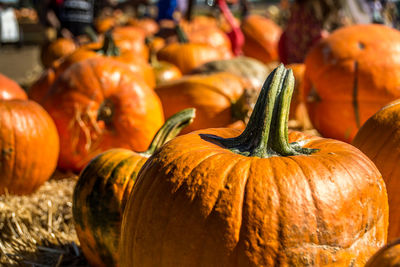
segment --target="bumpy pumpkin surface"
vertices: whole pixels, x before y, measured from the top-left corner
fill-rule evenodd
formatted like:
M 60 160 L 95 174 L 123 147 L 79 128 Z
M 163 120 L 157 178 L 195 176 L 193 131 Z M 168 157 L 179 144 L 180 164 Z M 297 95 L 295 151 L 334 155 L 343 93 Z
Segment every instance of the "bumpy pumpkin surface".
M 51 118 L 43 108 L 35 102 L 26 100 L 0 100 L 0 194 L 4 194 L 6 191 L 13 194 L 28 194 L 34 191 L 48 179 L 56 168 L 59 150 L 59 139 L 57 130 Z
M 65 71 L 58 79 L 45 99 L 43 104 L 53 118 L 61 137 L 61 147 L 59 163 L 59 168 L 80 171 L 93 157 L 106 150 L 113 148 L 126 148 L 141 151 L 145 150 L 151 142 L 152 137 L 163 123 L 163 115 L 161 103 L 159 99 L 152 89 L 148 87 L 142 78 L 131 71 L 126 65 L 107 58 L 93 58 L 75 64 Z
M 360 149 L 364 153 L 372 160 L 381 172 L 387 188 L 389 203 L 389 220 L 388 241 L 393 240 L 400 237 L 400 218 L 399 214 L 400 210 L 400 167 L 398 163 L 400 146 L 400 99 L 384 107 L 371 117 L 359 130 L 353 141 L 353 145 Z
M 292 132 L 287 140 L 287 118 L 294 81 L 291 73 L 280 67 L 267 80 L 245 131 L 239 136 L 239 131 L 231 129 L 211 129 L 190 133 L 173 139 L 154 154 L 142 168 L 125 209 L 122 225 L 121 266 L 324 266 L 363 266 L 367 260 L 386 241 L 388 213 L 387 197 L 384 183 L 379 172 L 371 161 L 356 148 L 336 140 L 307 136 L 299 132 Z
M 191 123 L 194 116 L 194 109 L 187 109 L 176 114 L 167 120 L 163 126 L 157 133 L 147 151 L 139 153 L 124 149 L 111 149 L 101 154 L 92 160 L 85 168 L 81 174 L 74 191 L 73 202 L 73 213 L 75 226 L 82 250 L 91 266 L 119 266 L 118 248 L 120 239 L 120 235 L 122 216 L 127 199 L 131 191 L 139 171 L 147 159 L 160 147 L 165 143 L 176 136 L 182 128 Z
M 192 107 L 196 108 L 197 116 L 193 123 L 181 132 L 186 133 L 196 130 L 213 127 L 225 127 L 229 124 L 233 123 L 236 119 L 233 113 L 233 106 L 243 94 L 244 88 L 240 77 L 227 73 L 210 74 L 185 76 L 183 78 L 162 84 L 156 87 L 155 91 L 160 98 L 163 106 L 165 116 L 169 117 L 183 109 Z
M 400 266 L 400 241 L 399 239 L 385 246 L 372 256 L 365 266 L 366 267 L 396 267 Z
M 27 96 L 24 90 L 14 81 L 5 76 L 0 73 L 0 99 L 8 100 L 9 99 L 27 99 Z
M 398 59 L 400 55 L 400 32 L 386 26 L 376 25 L 358 25 L 342 28 L 334 32 L 328 37 L 322 40 L 310 51 L 305 60 L 306 68 L 304 80 L 304 93 L 308 101 L 307 107 L 312 122 L 315 127 L 323 136 L 351 142 L 361 125 L 371 116 L 386 104 L 400 97 L 400 63 Z
M 244 55 L 260 60 L 264 63 L 268 63 L 274 61 L 278 61 L 279 58 L 278 53 L 278 43 L 282 32 L 281 28 L 277 25 L 271 20 L 261 16 L 257 15 L 251 15 L 244 19 L 241 26 L 245 38 L 245 42 L 243 48 Z

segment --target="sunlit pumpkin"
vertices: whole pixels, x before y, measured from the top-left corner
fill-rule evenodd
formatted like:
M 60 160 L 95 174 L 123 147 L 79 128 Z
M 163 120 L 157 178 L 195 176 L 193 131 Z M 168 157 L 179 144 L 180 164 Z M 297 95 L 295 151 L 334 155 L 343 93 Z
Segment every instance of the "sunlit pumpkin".
M 0 99 L 6 100 L 13 99 L 27 99 L 27 96 L 24 90 L 14 81 L 5 76 L 0 73 Z

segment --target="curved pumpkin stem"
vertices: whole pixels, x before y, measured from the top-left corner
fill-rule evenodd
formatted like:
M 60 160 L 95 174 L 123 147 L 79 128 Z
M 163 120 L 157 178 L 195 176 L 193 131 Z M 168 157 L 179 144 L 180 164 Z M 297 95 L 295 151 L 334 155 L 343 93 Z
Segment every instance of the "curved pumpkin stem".
M 187 43 L 189 42 L 188 38 L 186 34 L 182 28 L 179 24 L 178 22 L 175 27 L 175 29 L 178 39 L 179 43 Z
M 118 56 L 120 55 L 120 51 L 119 49 L 116 45 L 112 36 L 112 32 L 111 31 L 107 31 L 105 34 L 102 48 L 101 48 L 95 51 L 98 53 L 100 53 L 106 56 Z
M 152 141 L 147 151 L 139 153 L 143 156 L 150 156 L 159 148 L 163 145 L 170 140 L 174 138 L 179 134 L 182 129 L 191 124 L 195 116 L 195 108 L 189 108 L 181 111 L 177 113 L 170 117 L 158 131 Z
M 225 139 L 220 137 L 207 135 L 207 138 L 215 139 L 227 148 L 236 153 L 248 156 L 254 156 L 264 158 L 275 156 L 288 156 L 304 154 L 311 154 L 317 150 L 302 147 L 296 143 L 289 143 L 288 138 L 288 120 L 290 107 L 290 103 L 294 87 L 294 77 L 292 71 L 287 69 L 281 64 L 268 77 L 264 84 L 257 101 L 246 128 L 238 137 Z
M 84 29 L 85 34 L 88 36 L 91 42 L 97 42 L 98 40 L 97 34 L 96 33 L 92 26 L 86 26 Z

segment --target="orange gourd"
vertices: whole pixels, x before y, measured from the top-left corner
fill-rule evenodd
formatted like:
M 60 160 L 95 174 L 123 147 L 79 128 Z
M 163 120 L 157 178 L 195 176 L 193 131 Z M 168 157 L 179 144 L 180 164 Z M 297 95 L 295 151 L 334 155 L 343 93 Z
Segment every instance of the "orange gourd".
M 77 47 L 73 40 L 64 38 L 60 38 L 43 46 L 41 52 L 41 60 L 44 67 L 47 68 L 51 67 L 53 63 L 57 60 L 70 54 L 77 49 Z
M 400 31 L 382 25 L 372 24 L 370 25 L 357 25 L 341 28 L 335 31 L 329 36 L 318 43 L 308 54 L 305 61 L 306 69 L 304 79 L 304 93 L 307 100 L 307 108 L 312 124 L 324 136 L 341 140 L 351 142 L 361 125 L 371 116 L 386 104 L 400 97 L 400 52 L 398 48 L 400 44 Z
M 27 96 L 24 90 L 14 81 L 5 76 L 0 73 L 0 99 L 6 100 L 13 99 L 27 99 Z
M 57 131 L 53 121 L 46 111 L 39 105 L 33 101 L 17 99 L 11 100 L 0 100 L 0 194 L 8 193 L 21 195 L 32 193 L 50 177 L 56 168 L 59 150 L 59 139 Z
M 363 154 L 351 145 L 335 140 L 306 135 L 300 132 L 288 133 L 287 122 L 291 94 L 294 86 L 293 74 L 281 66 L 270 75 L 263 87 L 249 122 L 243 133 L 233 129 L 210 129 L 197 131 L 175 138 L 162 147 L 146 161 L 139 174 L 132 192 L 126 204 L 122 223 L 121 242 L 121 267 L 152 266 L 164 267 L 179 266 L 361 266 L 385 243 L 388 223 L 388 206 L 384 180 L 374 164 Z
M 138 151 L 145 150 L 150 143 L 152 138 L 163 122 L 163 114 L 160 100 L 154 92 L 144 81 L 140 76 L 132 72 L 126 65 L 111 59 L 99 57 L 101 58 L 92 58 L 75 64 L 62 73 L 53 86 L 43 102 L 44 106 L 53 118 L 61 137 L 61 148 L 59 162 L 59 168 L 79 171 L 95 156 L 108 149 L 115 148 L 126 148 Z
M 74 191 L 73 200 L 73 213 L 75 226 L 82 250 L 86 258 L 91 266 L 119 266 L 118 248 L 120 237 L 122 216 L 127 198 L 131 192 L 139 171 L 147 159 L 160 147 L 165 143 L 176 136 L 180 131 L 194 119 L 194 109 L 187 109 L 176 114 L 167 120 L 157 133 L 149 147 L 145 152 L 136 152 L 125 149 L 111 149 L 95 157 L 85 168 L 80 175 Z

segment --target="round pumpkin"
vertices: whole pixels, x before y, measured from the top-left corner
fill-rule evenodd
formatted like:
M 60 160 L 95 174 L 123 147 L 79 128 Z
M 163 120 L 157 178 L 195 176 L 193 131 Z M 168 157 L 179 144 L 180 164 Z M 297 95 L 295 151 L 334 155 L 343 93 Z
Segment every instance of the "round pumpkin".
M 61 148 L 59 162 L 59 168 L 68 170 L 79 171 L 95 156 L 108 149 L 115 148 L 126 148 L 138 151 L 145 150 L 156 132 L 163 122 L 163 114 L 160 100 L 154 92 L 144 81 L 141 77 L 134 73 L 124 64 L 108 58 L 92 58 L 75 64 L 62 73 L 53 85 L 43 104 L 53 118 L 61 137 Z
M 147 159 L 160 147 L 165 143 L 176 136 L 182 128 L 191 123 L 194 117 L 194 109 L 187 109 L 176 114 L 167 120 L 157 133 L 149 147 L 145 152 L 136 152 L 125 149 L 111 149 L 95 157 L 85 168 L 80 175 L 74 191 L 72 212 L 73 212 L 75 226 L 82 250 L 86 258 L 89 262 L 91 266 L 119 266 L 118 245 L 119 245 L 122 217 L 126 201 L 132 189 L 139 171 Z
M 170 63 L 163 61 L 158 61 L 158 60 L 151 63 L 152 65 L 155 77 L 156 83 L 158 85 L 169 81 L 176 80 L 182 77 L 182 74 L 180 70 L 174 65 Z
M 138 27 L 142 29 L 145 32 L 146 36 L 152 36 L 156 34 L 159 30 L 159 26 L 155 20 L 147 17 L 139 19 L 133 18 L 128 21 L 128 25 Z
M 254 58 L 266 63 L 279 60 L 278 51 L 278 44 L 280 36 L 282 32 L 281 28 L 277 25 L 271 20 L 267 18 L 257 15 L 251 15 L 247 17 L 242 21 L 241 28 L 245 38 L 244 44 L 242 48 L 244 55 Z
M 144 30 L 138 27 L 128 26 L 121 26 L 113 29 L 112 32 L 112 36 L 116 44 L 121 50 L 122 52 L 126 51 L 133 52 L 137 57 L 141 57 L 148 61 L 149 57 L 149 51 L 145 43 L 145 39 L 146 35 Z
M 0 73 L 0 99 L 6 100 L 13 99 L 27 99 L 27 95 L 23 89 L 14 81 L 5 76 Z
M 48 68 L 52 66 L 53 62 L 72 53 L 72 52 L 76 50 L 77 47 L 73 40 L 65 38 L 60 38 L 43 46 L 41 52 L 41 59 L 42 63 L 45 68 Z
M 389 221 L 388 240 L 390 241 L 400 237 L 400 218 L 399 214 L 400 210 L 400 168 L 398 165 L 398 158 L 400 154 L 400 100 L 391 103 L 380 110 L 369 119 L 365 123 L 358 132 L 353 141 L 353 145 L 360 149 L 364 153 L 374 162 L 382 174 L 386 184 L 387 188 L 389 203 Z
M 0 194 L 8 193 L 21 195 L 32 193 L 50 177 L 56 168 L 59 151 L 59 139 L 57 130 L 51 118 L 45 110 L 35 102 L 27 100 L 14 99 L 12 100 L 0 100 Z
M 324 136 L 348 142 L 352 140 L 360 127 L 365 121 L 386 104 L 400 97 L 400 52 L 398 48 L 400 44 L 400 32 L 387 26 L 373 24 L 369 25 L 355 25 L 338 29 L 328 37 L 320 41 L 308 54 L 305 61 L 306 69 L 304 79 L 304 93 L 307 100 L 307 108 L 311 121 L 316 129 Z
M 196 108 L 197 116 L 193 123 L 182 131 L 182 133 L 187 133 L 195 130 L 213 127 L 225 127 L 230 124 L 239 119 L 235 111 L 240 112 L 239 108 L 234 105 L 244 93 L 244 87 L 242 81 L 238 76 L 228 73 L 216 73 L 211 75 L 205 74 L 191 75 L 185 76 L 180 79 L 161 84 L 156 87 L 155 91 L 161 100 L 165 116 L 168 117 L 183 109 L 192 107 Z
M 366 267 L 396 267 L 400 266 L 400 239 L 397 239 L 397 240 L 384 246 L 377 252 L 372 256 L 365 266 Z
M 173 139 L 157 151 L 143 166 L 125 207 L 121 236 L 121 266 L 160 266 L 361 266 L 385 243 L 388 223 L 388 205 L 384 181 L 373 163 L 357 149 L 350 145 L 336 140 L 307 136 L 300 132 L 291 132 L 288 137 L 287 119 L 294 82 L 291 72 L 279 66 L 267 79 L 244 133 L 233 129 L 210 129 L 193 132 Z
M 110 30 L 114 27 L 117 26 L 118 23 L 115 17 L 110 16 L 110 17 L 97 18 L 94 23 L 94 26 L 97 32 L 100 33 L 104 33 Z

